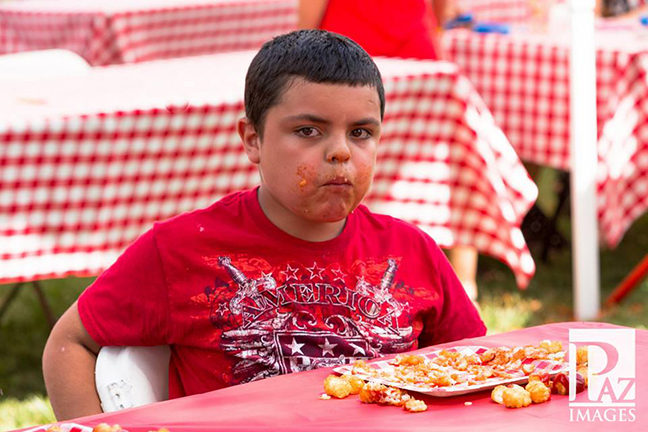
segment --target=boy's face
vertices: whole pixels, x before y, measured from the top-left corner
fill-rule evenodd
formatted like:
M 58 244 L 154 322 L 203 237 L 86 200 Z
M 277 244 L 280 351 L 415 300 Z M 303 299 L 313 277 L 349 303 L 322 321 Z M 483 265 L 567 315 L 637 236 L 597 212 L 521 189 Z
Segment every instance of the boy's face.
M 272 205 L 304 220 L 317 223 L 325 223 L 341 221 L 360 203 L 371 185 L 381 127 L 380 102 L 376 89 L 368 86 L 353 87 L 346 85 L 313 83 L 297 77 L 284 91 L 279 103 L 268 110 L 265 118 L 263 140 L 256 133 L 244 138 L 246 150 L 251 161 L 258 164 L 262 179 L 261 192 L 272 201 Z

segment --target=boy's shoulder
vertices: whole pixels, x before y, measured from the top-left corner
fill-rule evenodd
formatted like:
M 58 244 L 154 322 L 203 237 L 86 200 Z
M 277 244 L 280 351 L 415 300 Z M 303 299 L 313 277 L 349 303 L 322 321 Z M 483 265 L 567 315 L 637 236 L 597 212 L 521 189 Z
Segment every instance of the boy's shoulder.
M 255 192 L 252 190 L 245 190 L 232 193 L 220 199 L 206 207 L 182 213 L 165 220 L 159 221 L 155 223 L 153 229 L 157 234 L 172 231 L 181 230 L 186 227 L 196 228 L 200 229 L 204 224 L 215 225 L 224 225 L 240 223 L 242 215 L 246 212 L 245 210 L 249 196 Z

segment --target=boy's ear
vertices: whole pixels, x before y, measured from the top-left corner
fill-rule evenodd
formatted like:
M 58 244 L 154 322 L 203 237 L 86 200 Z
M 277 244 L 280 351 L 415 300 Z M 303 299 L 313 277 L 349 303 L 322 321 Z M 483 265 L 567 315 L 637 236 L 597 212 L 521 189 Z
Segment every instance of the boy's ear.
M 245 151 L 249 159 L 252 163 L 257 164 L 260 162 L 260 147 L 261 141 L 260 137 L 251 121 L 247 117 L 243 117 L 237 121 L 237 131 L 243 143 Z

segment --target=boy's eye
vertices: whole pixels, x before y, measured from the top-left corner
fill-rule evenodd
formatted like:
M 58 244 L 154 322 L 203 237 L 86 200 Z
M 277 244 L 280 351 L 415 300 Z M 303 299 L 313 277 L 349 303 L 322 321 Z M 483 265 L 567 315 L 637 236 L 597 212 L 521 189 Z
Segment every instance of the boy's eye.
M 297 133 L 300 135 L 306 137 L 313 137 L 318 135 L 320 133 L 313 127 L 303 127 L 299 129 L 298 128 Z
M 371 137 L 371 132 L 366 129 L 360 128 L 351 131 L 351 135 L 355 138 L 360 139 L 366 139 L 370 137 Z

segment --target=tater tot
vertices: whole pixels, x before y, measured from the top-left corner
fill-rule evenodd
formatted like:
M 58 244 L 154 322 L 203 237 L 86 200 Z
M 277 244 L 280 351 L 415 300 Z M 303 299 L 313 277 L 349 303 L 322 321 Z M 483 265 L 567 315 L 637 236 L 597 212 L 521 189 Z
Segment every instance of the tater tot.
M 540 343 L 539 347 L 546 350 L 548 353 L 553 354 L 559 352 L 563 350 L 562 342 L 558 341 L 545 340 Z
M 375 403 L 379 403 L 382 397 L 383 392 L 386 391 L 387 387 L 381 384 L 373 382 L 369 382 L 364 385 L 359 394 L 360 401 L 368 404 Z
M 403 409 L 410 412 L 422 412 L 427 410 L 427 406 L 424 401 L 419 400 L 412 398 L 408 400 L 403 404 Z
M 514 385 L 507 388 L 503 391 L 502 397 L 504 404 L 507 408 L 520 408 L 528 406 L 532 403 L 531 397 L 528 391 L 518 385 Z
M 588 363 L 588 347 L 586 346 L 580 346 L 577 348 L 576 355 L 576 361 L 577 365 L 584 365 Z
M 120 425 L 115 425 L 111 426 L 106 423 L 101 423 L 99 424 L 93 428 L 93 432 L 118 432 L 122 431 L 122 429 Z
M 537 381 L 531 381 L 527 384 L 526 389 L 529 392 L 532 402 L 538 404 L 543 403 L 549 400 L 551 396 L 551 390 L 543 382 L 535 380 Z
M 491 399 L 495 402 L 499 404 L 503 404 L 503 395 L 504 389 L 505 391 L 507 387 L 503 385 L 497 385 L 493 390 L 491 394 Z
M 340 399 L 345 398 L 350 395 L 352 391 L 352 387 L 350 383 L 345 379 L 334 375 L 329 375 L 324 381 L 324 388 L 325 392 L 329 395 Z
M 350 384 L 351 388 L 351 392 L 350 394 L 354 395 L 359 394 L 359 393 L 364 385 L 364 381 L 360 378 L 356 376 L 350 375 L 343 375 L 342 378 L 343 378 Z

